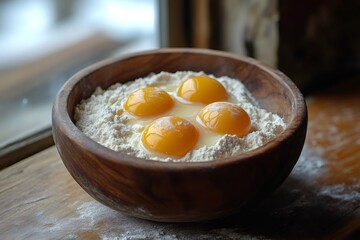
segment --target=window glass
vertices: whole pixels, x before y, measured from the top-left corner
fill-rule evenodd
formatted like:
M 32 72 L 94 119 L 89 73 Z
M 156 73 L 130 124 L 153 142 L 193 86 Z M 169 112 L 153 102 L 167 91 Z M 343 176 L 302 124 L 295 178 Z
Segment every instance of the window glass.
M 158 30 L 156 26 L 157 5 L 155 0 L 25 0 L 0 0 L 0 142 L 0 150 L 37 132 L 51 127 L 51 110 L 53 98 L 59 89 L 69 77 L 84 67 L 99 60 L 116 55 L 158 47 Z

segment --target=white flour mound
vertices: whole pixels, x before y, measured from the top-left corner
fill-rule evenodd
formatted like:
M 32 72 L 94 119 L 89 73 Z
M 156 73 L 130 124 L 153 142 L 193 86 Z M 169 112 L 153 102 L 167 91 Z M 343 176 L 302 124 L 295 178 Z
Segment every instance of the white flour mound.
M 227 157 L 254 149 L 268 142 L 285 129 L 286 125 L 280 116 L 254 106 L 255 100 L 240 81 L 226 77 L 222 77 L 216 78 L 212 75 L 208 75 L 222 83 L 227 90 L 230 97 L 235 99 L 238 105 L 242 107 L 250 116 L 252 127 L 249 134 L 240 139 L 234 135 L 225 135 L 218 140 L 214 146 L 206 146 L 190 151 L 183 157 L 179 159 L 175 159 L 168 157 L 162 157 L 151 155 L 141 146 L 140 137 L 144 127 L 138 124 L 130 125 L 128 115 L 123 113 L 123 105 L 129 94 L 138 89 L 149 86 L 164 86 L 169 84 L 178 86 L 183 81 L 194 75 L 203 75 L 206 73 L 198 72 L 183 71 L 174 73 L 163 72 L 122 84 L 117 83 L 104 90 L 98 87 L 90 98 L 84 100 L 76 107 L 75 114 L 76 125 L 82 132 L 95 141 L 113 150 L 138 157 L 162 161 L 191 162 L 209 161 L 220 158 Z

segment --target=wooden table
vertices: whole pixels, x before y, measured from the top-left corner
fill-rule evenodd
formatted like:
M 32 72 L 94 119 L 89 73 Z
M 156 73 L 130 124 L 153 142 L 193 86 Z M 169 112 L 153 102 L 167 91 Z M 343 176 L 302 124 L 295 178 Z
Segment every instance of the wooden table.
M 126 216 L 96 202 L 82 190 L 67 172 L 55 148 L 51 147 L 5 169 L 0 172 L 0 239 L 244 239 L 360 239 L 360 86 L 358 78 L 307 99 L 309 114 L 309 123 L 307 139 L 302 155 L 290 176 L 280 188 L 262 202 L 235 215 L 209 222 L 179 224 L 150 222 Z

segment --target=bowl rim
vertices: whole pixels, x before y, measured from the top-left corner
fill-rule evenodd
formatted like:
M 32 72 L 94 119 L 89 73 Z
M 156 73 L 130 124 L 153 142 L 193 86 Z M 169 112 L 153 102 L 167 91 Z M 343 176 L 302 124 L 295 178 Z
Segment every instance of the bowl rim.
M 272 150 L 277 148 L 280 142 L 286 142 L 291 136 L 295 132 L 307 121 L 307 112 L 306 103 L 301 92 L 293 82 L 284 74 L 280 71 L 266 65 L 252 58 L 237 55 L 228 52 L 216 50 L 192 48 L 161 48 L 157 49 L 142 51 L 105 59 L 95 63 L 79 71 L 67 80 L 58 92 L 53 103 L 52 116 L 53 135 L 55 123 L 62 133 L 74 141 L 81 144 L 83 148 L 95 155 L 102 156 L 102 160 L 116 165 L 120 163 L 136 168 L 160 170 L 161 169 L 168 171 L 174 170 L 176 171 L 188 169 L 199 170 L 212 169 L 227 166 L 235 162 L 244 161 L 253 161 L 255 156 L 263 155 Z M 224 158 L 197 162 L 178 162 L 174 161 L 168 162 L 141 158 L 133 156 L 113 150 L 102 145 L 93 140 L 82 132 L 71 119 L 67 111 L 68 105 L 68 98 L 72 90 L 83 78 L 105 66 L 127 59 L 134 58 L 144 55 L 161 54 L 168 54 L 171 53 L 187 53 L 219 56 L 233 59 L 252 64 L 269 74 L 275 79 L 292 94 L 295 100 L 292 104 L 296 113 L 292 118 L 285 130 L 265 144 L 252 150 L 236 155 Z M 54 138 L 57 147 L 55 136 Z

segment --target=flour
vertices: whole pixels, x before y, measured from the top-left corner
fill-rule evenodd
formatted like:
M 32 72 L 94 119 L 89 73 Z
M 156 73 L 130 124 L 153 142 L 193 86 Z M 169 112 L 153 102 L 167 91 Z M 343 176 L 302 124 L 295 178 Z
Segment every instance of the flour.
M 165 157 L 161 157 L 148 153 L 142 146 L 140 139 L 144 126 L 136 123 L 130 124 L 132 118 L 124 112 L 123 105 L 129 94 L 138 89 L 149 86 L 157 87 L 165 89 L 169 91 L 174 91 L 181 82 L 194 75 L 204 75 L 203 71 L 198 73 L 187 71 L 173 73 L 163 72 L 122 84 L 118 83 L 111 86 L 105 91 L 98 87 L 90 98 L 81 101 L 75 110 L 75 118 L 77 127 L 85 134 L 95 141 L 113 150 L 138 157 L 155 160 L 164 161 L 174 161 L 173 158 Z M 286 125 L 280 116 L 266 111 L 257 107 L 254 99 L 241 82 L 224 76 L 216 79 L 227 89 L 230 99 L 245 110 L 250 117 L 252 126 L 249 134 L 242 138 L 239 138 L 234 135 L 223 135 L 213 146 L 203 146 L 188 152 L 184 157 L 175 160 L 178 162 L 194 162 L 207 161 L 230 156 L 252 150 L 268 142 L 285 129 Z

